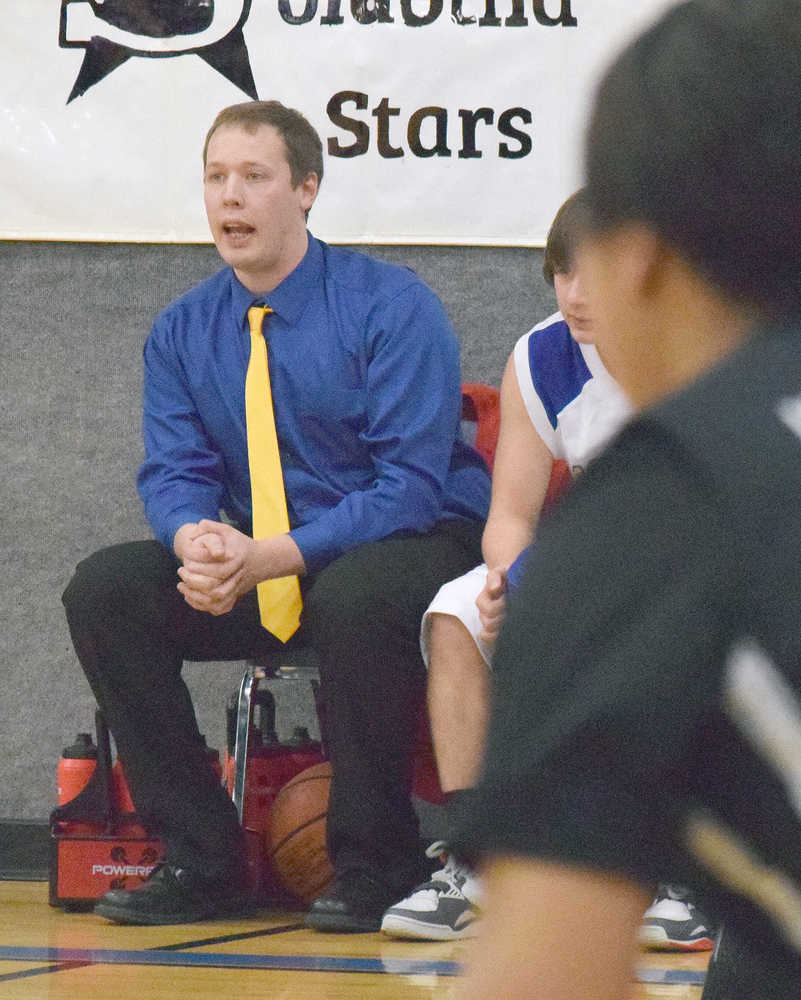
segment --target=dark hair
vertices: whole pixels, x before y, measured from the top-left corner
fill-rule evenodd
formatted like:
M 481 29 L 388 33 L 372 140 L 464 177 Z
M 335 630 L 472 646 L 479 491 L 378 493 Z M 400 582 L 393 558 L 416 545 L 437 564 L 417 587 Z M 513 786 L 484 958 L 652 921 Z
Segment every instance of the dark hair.
M 579 242 L 588 231 L 590 218 L 586 190 L 580 189 L 568 198 L 557 211 L 547 236 L 542 267 L 544 277 L 548 284 L 554 285 L 554 274 L 569 272 L 572 268 L 575 255 Z
M 733 299 L 762 308 L 773 319 L 801 312 L 801 3 L 797 0 L 689 0 L 671 11 L 624 50 L 606 74 L 599 89 L 588 130 L 586 161 L 588 195 L 595 228 L 604 231 L 631 220 L 646 223 L 690 262 L 703 277 Z
M 323 177 L 323 165 L 322 144 L 318 133 L 303 115 L 295 109 L 288 108 L 277 101 L 250 101 L 227 107 L 218 114 L 207 134 L 203 150 L 203 164 L 205 168 L 209 143 L 216 130 L 224 126 L 237 126 L 254 133 L 261 125 L 269 125 L 275 128 L 283 138 L 293 187 L 297 187 L 310 173 L 316 173 L 319 187 Z

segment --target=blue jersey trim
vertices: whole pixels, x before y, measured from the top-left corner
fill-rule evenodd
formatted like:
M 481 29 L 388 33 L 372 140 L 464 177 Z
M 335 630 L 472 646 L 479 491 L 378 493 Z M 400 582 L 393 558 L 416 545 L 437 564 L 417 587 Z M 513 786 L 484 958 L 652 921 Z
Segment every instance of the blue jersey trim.
M 551 426 L 556 429 L 558 415 L 566 406 L 580 395 L 583 387 L 592 377 L 578 344 L 571 336 L 567 323 L 562 319 L 542 329 L 533 332 L 528 341 L 528 358 L 533 387 L 543 406 Z

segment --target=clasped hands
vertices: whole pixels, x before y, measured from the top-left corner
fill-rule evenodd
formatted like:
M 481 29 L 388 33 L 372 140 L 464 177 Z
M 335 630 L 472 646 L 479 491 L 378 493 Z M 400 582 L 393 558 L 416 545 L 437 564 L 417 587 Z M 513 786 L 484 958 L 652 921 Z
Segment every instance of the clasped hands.
M 223 615 L 231 610 L 239 598 L 263 580 L 288 575 L 301 575 L 305 570 L 303 559 L 296 545 L 288 535 L 275 536 L 258 542 L 228 524 L 204 519 L 197 523 L 185 523 L 175 534 L 173 542 L 174 551 L 182 564 L 177 571 L 181 581 L 176 587 L 191 607 L 215 615 Z

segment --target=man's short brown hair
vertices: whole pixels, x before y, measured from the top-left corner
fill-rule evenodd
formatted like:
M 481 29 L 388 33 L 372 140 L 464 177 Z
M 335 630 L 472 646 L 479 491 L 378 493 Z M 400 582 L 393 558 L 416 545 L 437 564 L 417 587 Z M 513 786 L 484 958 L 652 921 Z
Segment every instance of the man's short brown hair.
M 323 165 L 322 144 L 318 133 L 301 113 L 276 101 L 249 101 L 227 107 L 218 114 L 207 134 L 203 150 L 203 164 L 205 168 L 209 143 L 216 130 L 224 126 L 242 127 L 247 132 L 254 132 L 262 125 L 272 126 L 283 138 L 291 174 L 291 183 L 295 188 L 311 173 L 317 174 L 318 188 L 323 179 Z

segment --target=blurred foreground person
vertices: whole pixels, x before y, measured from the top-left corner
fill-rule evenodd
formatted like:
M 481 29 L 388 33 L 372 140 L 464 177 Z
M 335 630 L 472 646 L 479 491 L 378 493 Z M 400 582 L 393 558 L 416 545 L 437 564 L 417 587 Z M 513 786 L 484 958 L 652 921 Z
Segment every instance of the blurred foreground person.
M 578 253 L 597 324 L 594 340 L 641 413 L 576 484 L 544 531 L 497 644 L 494 699 L 485 774 L 457 847 L 486 857 L 485 931 L 463 992 L 464 997 L 619 1000 L 630 996 L 636 930 L 653 884 L 668 876 L 689 886 L 706 912 L 723 920 L 723 936 L 708 976 L 703 1000 L 797 1000 L 801 995 L 801 158 L 801 4 L 796 0 L 691 0 L 674 8 L 623 52 L 602 81 L 590 122 L 586 163 L 593 232 Z

